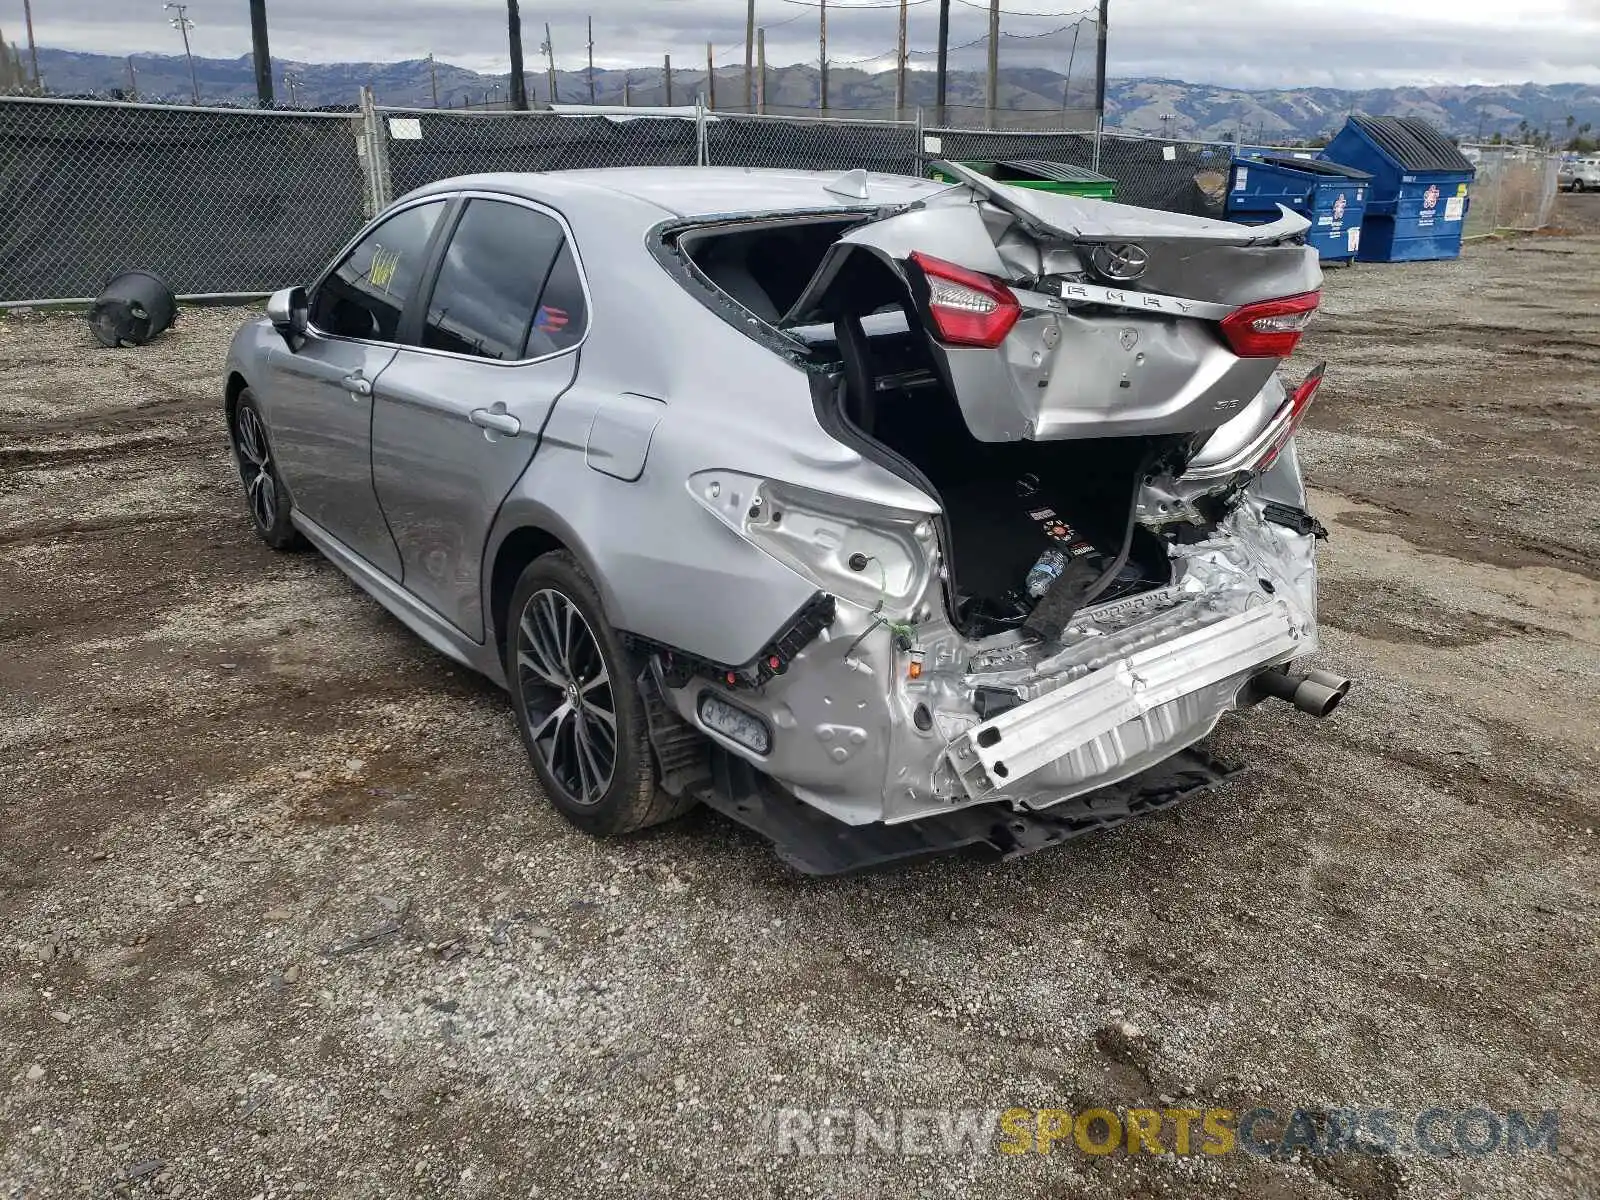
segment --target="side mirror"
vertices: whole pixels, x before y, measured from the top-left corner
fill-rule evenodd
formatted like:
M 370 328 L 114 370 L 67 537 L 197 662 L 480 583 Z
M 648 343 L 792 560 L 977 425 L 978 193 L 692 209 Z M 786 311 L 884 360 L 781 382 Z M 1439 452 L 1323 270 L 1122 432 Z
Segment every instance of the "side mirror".
M 307 295 L 304 287 L 294 287 L 280 290 L 269 297 L 266 307 L 267 316 L 276 329 L 288 339 L 297 339 L 305 334 L 307 326 Z

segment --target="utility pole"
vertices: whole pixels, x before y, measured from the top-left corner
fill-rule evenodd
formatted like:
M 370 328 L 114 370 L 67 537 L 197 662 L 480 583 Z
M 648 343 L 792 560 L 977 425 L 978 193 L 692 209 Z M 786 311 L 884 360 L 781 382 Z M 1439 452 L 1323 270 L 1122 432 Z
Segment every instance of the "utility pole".
M 431 51 L 427 57 L 429 68 L 433 107 L 437 109 L 439 105 L 439 99 L 436 63 L 434 55 Z
M 827 49 L 827 0 L 821 0 L 820 5 L 819 25 L 820 65 L 819 110 L 824 116 L 828 110 L 828 72 Z
M 706 91 L 707 105 L 710 110 L 715 110 L 715 83 L 713 53 L 712 43 L 707 42 L 707 87 Z
M 507 0 L 509 49 L 511 69 L 510 92 L 512 108 L 524 112 L 528 107 L 528 101 L 525 74 L 519 0 Z
M 665 54 L 663 74 L 664 82 L 664 104 L 667 108 L 672 106 L 672 71 L 670 54 Z
M 907 14 L 908 0 L 900 0 L 899 4 L 895 106 L 894 120 L 899 120 L 906 106 L 907 36 Z
M 940 0 L 938 31 L 936 79 L 936 119 L 938 126 L 942 128 L 947 125 L 948 44 L 949 38 L 950 0 Z
M 986 96 L 987 126 L 991 129 L 997 128 L 998 86 L 998 77 L 1000 14 L 999 0 L 990 0 L 987 57 L 987 83 Z
M 129 83 L 129 98 L 132 102 L 138 100 L 137 78 L 133 55 L 127 56 L 127 63 Z
M 164 10 L 175 10 L 178 15 L 170 20 L 170 24 L 181 32 L 191 79 L 193 104 L 199 105 L 200 96 L 189 38 L 189 30 L 193 28 L 193 23 L 186 18 L 187 3 L 169 2 L 164 4 Z M 37 66 L 35 72 L 37 76 Z
M 553 56 L 553 43 L 549 23 L 545 22 L 545 42 L 541 48 L 546 56 L 550 96 L 550 101 L 553 105 L 559 100 Z
M 35 39 L 31 8 L 31 0 L 24 0 L 24 9 L 26 29 L 28 41 L 33 79 L 33 85 L 36 92 L 42 92 L 42 78 L 39 70 L 37 48 Z
M 755 111 L 759 114 L 765 114 L 765 84 L 766 66 L 765 43 L 765 28 L 757 31 L 757 68 L 755 102 Z
M 592 107 L 596 102 L 594 67 L 594 46 L 592 30 L 592 16 L 587 19 L 588 39 L 587 45 L 588 57 L 588 87 L 589 103 Z
M 1105 119 L 1108 22 L 1109 0 L 1100 0 L 1097 33 L 1096 102 L 1096 126 L 1092 157 L 1092 169 L 1099 172 Z
M 753 79 L 753 67 L 755 32 L 755 10 L 756 0 L 748 0 L 745 44 L 744 87 L 743 105 L 746 112 L 753 112 L 755 95 Z
M 268 26 L 265 0 L 250 0 L 249 5 L 251 29 L 254 73 L 258 96 L 258 107 L 268 109 L 274 108 L 273 80 L 268 37 Z

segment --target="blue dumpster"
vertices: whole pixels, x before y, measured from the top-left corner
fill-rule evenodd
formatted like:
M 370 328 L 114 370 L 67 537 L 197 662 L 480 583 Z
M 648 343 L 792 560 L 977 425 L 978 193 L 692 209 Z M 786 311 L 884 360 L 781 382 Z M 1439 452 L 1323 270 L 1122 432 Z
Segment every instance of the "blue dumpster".
M 1359 250 L 1363 217 L 1372 175 L 1340 164 L 1282 155 L 1258 154 L 1234 158 L 1226 206 L 1228 218 L 1246 223 L 1263 223 L 1277 218 L 1279 204 L 1308 218 L 1313 223 L 1306 240 L 1318 250 L 1321 260 L 1351 262 Z
M 1318 157 L 1369 172 L 1373 177 L 1357 255 L 1360 261 L 1391 262 L 1451 258 L 1459 256 L 1474 168 L 1453 143 L 1428 123 L 1416 118 L 1353 116 Z

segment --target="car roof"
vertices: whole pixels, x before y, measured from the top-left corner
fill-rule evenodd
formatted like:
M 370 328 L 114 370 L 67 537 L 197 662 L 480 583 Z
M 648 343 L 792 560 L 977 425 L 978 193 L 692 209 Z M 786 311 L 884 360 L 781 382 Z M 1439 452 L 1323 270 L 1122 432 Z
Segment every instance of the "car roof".
M 831 183 L 846 191 L 844 170 L 818 171 L 728 167 L 625 167 L 541 172 L 483 174 L 442 180 L 417 191 L 415 195 L 470 189 L 496 191 L 542 201 L 578 200 L 597 189 L 645 203 L 667 214 L 687 218 L 718 215 L 755 214 L 805 210 L 854 210 L 909 203 L 949 188 L 949 184 L 908 176 L 879 173 L 853 173 L 848 183 L 856 185 L 864 174 L 867 197 L 826 190 Z

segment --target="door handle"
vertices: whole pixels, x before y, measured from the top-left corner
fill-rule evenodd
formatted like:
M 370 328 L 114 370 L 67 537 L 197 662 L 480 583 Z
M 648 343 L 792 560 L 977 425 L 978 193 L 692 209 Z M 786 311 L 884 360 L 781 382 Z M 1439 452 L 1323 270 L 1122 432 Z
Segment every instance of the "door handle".
M 344 377 L 341 381 L 342 387 L 356 397 L 369 397 L 372 393 L 372 383 L 358 372 Z
M 509 413 L 479 408 L 471 411 L 469 418 L 472 423 L 481 428 L 508 436 L 515 436 L 519 434 L 522 427 L 520 420 Z

